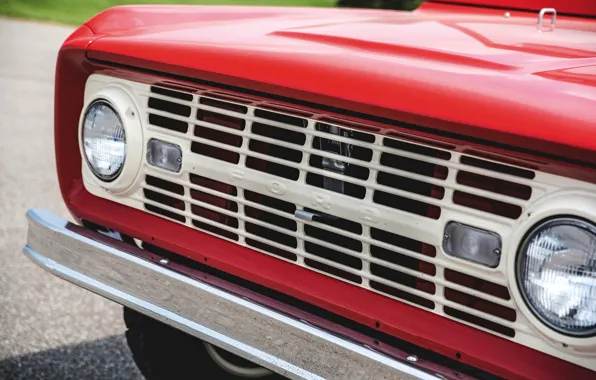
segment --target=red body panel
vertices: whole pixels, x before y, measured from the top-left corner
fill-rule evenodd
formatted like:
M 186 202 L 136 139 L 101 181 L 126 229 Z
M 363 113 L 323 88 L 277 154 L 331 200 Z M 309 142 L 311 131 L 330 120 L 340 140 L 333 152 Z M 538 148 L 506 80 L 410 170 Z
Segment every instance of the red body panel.
M 437 2 L 463 4 L 481 6 L 496 7 L 506 9 L 520 9 L 538 11 L 544 8 L 555 8 L 558 13 L 565 14 L 583 15 L 590 16 L 596 16 L 596 3 L 592 0 L 512 0 L 436 0 Z
M 74 217 L 87 219 L 300 299 L 375 328 L 377 321 L 382 331 L 506 378 L 548 379 L 593 377 L 593 372 L 501 338 L 242 247 L 125 206 L 92 196 L 83 188 L 77 130 L 86 79 L 93 71 L 135 79 L 135 70 L 114 68 L 92 60 L 101 60 L 257 90 L 458 133 L 595 162 L 596 139 L 592 138 L 596 120 L 594 73 L 596 46 L 585 41 L 585 37 L 595 38 L 596 22 L 560 18 L 561 28 L 551 35 L 569 41 L 580 37 L 580 43 L 562 47 L 546 37 L 535 37 L 532 22 L 534 15 L 521 14 L 509 27 L 495 20 L 502 12 L 474 9 L 467 15 L 460 14 L 465 8 L 430 4 L 415 14 L 375 11 L 280 9 L 150 7 L 120 8 L 106 12 L 74 33 L 61 50 L 57 65 L 55 119 L 58 175 L 63 196 Z M 520 47 L 511 36 L 524 28 L 530 36 Z M 447 44 L 437 44 L 442 36 Z
M 171 24 L 155 26 L 155 8 L 126 8 L 107 11 L 87 24 L 94 30 L 111 34 L 89 45 L 89 58 L 221 82 L 242 87 L 248 81 L 260 84 L 257 89 L 269 92 L 271 87 L 283 88 L 285 95 L 296 96 L 296 91 L 320 96 L 335 99 L 333 106 L 348 102 L 376 108 L 375 113 L 404 121 L 574 158 L 596 162 L 596 155 L 587 155 L 585 150 L 596 151 L 596 139 L 592 138 L 596 121 L 595 88 L 588 83 L 561 81 L 543 75 L 551 71 L 596 65 L 596 21 L 559 17 L 555 32 L 536 31 L 536 13 L 514 12 L 510 19 L 504 19 L 502 11 L 444 5 L 432 3 L 415 12 L 310 10 L 306 9 L 199 7 L 163 9 L 173 13 Z M 150 20 L 148 26 L 126 31 L 117 31 L 114 26 L 134 22 L 143 26 L 144 16 Z M 177 12 L 183 13 L 181 23 L 175 23 Z M 188 22 L 194 13 L 200 22 Z

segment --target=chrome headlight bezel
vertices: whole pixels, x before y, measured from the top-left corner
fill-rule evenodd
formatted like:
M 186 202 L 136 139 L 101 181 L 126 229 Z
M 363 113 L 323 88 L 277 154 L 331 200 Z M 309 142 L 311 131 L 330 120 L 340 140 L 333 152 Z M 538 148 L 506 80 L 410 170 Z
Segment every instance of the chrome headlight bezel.
M 580 338 L 584 339 L 596 336 L 596 324 L 589 328 L 584 330 L 569 330 L 554 323 L 544 316 L 528 296 L 527 291 L 523 283 L 523 270 L 522 263 L 523 257 L 529 246 L 532 242 L 532 239 L 546 229 L 561 226 L 569 226 L 579 228 L 584 230 L 596 237 L 596 226 L 589 221 L 576 216 L 562 215 L 555 216 L 542 220 L 530 228 L 522 239 L 515 256 L 515 281 L 520 294 L 527 308 L 530 310 L 534 317 L 554 332 L 568 337 L 577 339 Z
M 118 178 L 122 172 L 126 162 L 127 151 L 126 130 L 121 116 L 114 105 L 112 105 L 107 99 L 98 98 L 88 105 L 83 113 L 80 140 L 83 152 L 83 156 L 92 173 L 100 180 L 107 183 L 112 182 Z M 93 164 L 89 160 L 85 144 L 85 122 L 89 113 L 93 107 L 98 105 L 102 105 L 110 109 L 114 114 L 118 120 L 124 136 L 124 152 L 122 160 L 117 171 L 116 171 L 110 175 L 103 175 L 97 171 Z

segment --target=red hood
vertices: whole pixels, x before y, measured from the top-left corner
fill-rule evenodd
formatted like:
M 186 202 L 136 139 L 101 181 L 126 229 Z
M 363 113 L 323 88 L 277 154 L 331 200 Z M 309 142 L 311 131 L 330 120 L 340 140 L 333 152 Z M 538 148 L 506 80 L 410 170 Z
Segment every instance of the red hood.
M 219 7 L 159 7 L 149 6 L 113 8 L 86 23 L 95 33 L 106 34 L 89 45 L 88 54 L 90 58 L 254 89 L 343 108 L 349 105 L 359 111 L 393 117 L 399 120 L 462 133 L 461 126 L 476 126 L 476 137 L 499 140 L 503 134 L 529 138 L 534 150 L 548 150 L 549 142 L 596 152 L 596 22 L 589 19 L 558 17 L 555 30 L 541 32 L 536 29 L 536 13 L 513 12 L 505 19 L 503 11 L 428 3 L 416 12 L 372 11 L 328 9 Z M 525 140 L 509 139 L 507 143 L 526 144 Z
M 566 14 L 590 16 L 596 16 L 596 2 L 593 0 L 426 0 L 446 3 L 463 4 L 470 5 L 501 8 L 510 10 L 515 9 L 534 11 L 538 11 L 544 8 L 555 8 L 559 14 Z

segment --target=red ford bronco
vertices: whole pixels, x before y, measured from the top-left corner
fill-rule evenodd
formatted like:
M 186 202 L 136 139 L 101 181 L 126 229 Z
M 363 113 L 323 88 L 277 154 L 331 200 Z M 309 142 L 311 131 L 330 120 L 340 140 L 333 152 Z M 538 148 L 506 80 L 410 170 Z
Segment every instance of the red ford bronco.
M 596 363 L 596 3 L 591 0 L 454 0 L 426 2 L 414 12 L 343 9 L 175 6 L 138 6 L 110 8 L 78 28 L 61 47 L 57 64 L 55 95 L 55 147 L 61 192 L 76 225 L 40 209 L 28 211 L 29 231 L 25 253 L 43 268 L 64 279 L 123 305 L 128 340 L 134 359 L 147 379 L 229 379 L 286 377 L 293 379 L 595 379 Z

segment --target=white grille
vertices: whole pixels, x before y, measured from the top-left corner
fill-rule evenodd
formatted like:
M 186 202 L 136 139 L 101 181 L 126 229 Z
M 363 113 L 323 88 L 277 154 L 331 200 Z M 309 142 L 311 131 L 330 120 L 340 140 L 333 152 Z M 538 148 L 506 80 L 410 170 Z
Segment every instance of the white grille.
M 507 241 L 518 218 L 531 203 L 560 186 L 561 179 L 515 164 L 500 162 L 493 157 L 435 141 L 409 137 L 372 127 L 209 89 L 153 86 L 99 76 L 102 82 L 118 82 L 131 89 L 141 110 L 145 143 L 154 138 L 180 145 L 183 151 L 182 172 L 175 174 L 143 164 L 136 189 L 125 196 L 115 196 L 86 185 L 95 194 L 154 214 L 298 265 L 419 307 L 472 326 L 552 353 L 520 314 L 509 294 L 506 271 Z M 498 233 L 504 241 L 501 263 L 496 269 L 485 268 L 447 256 L 441 249 L 444 227 L 451 220 Z M 295 216 L 297 209 L 318 214 L 319 218 L 309 222 Z
M 184 159 L 196 155 L 194 168 L 177 180 L 149 171 L 143 185 L 143 196 L 136 195 L 149 211 L 298 264 L 428 309 L 442 308 L 446 313 L 468 319 L 482 318 L 481 325 L 509 336 L 514 336 L 516 314 L 507 291 L 495 284 L 482 284 L 497 296 L 447 281 L 447 276 L 437 276 L 437 269 L 450 268 L 457 271 L 457 263 L 447 263 L 437 258 L 437 237 L 442 237 L 439 219 L 444 209 L 454 213 L 469 214 L 507 224 L 509 220 L 498 213 L 517 219 L 531 194 L 533 172 L 515 168 L 525 179 L 498 172 L 486 176 L 488 171 L 456 162 L 454 153 L 431 146 L 408 142 L 317 120 L 310 115 L 264 104 L 259 106 L 239 104 L 209 93 L 189 94 L 153 86 L 149 92 L 139 91 L 139 95 L 147 99 L 147 130 L 167 134 L 191 144 Z M 510 181 L 512 185 L 520 187 L 522 196 L 512 197 L 446 180 L 451 174 L 455 179 L 463 173 L 470 177 L 481 176 L 488 181 Z M 377 220 L 388 211 L 394 219 L 408 219 L 413 223 L 436 224 L 433 229 L 440 233 L 432 239 L 415 239 Z M 480 208 L 500 202 L 493 212 L 487 213 L 450 202 L 446 198 L 457 193 L 494 200 L 479 203 Z M 306 222 L 294 216 L 296 210 L 325 213 L 318 221 Z M 344 173 L 323 168 L 323 157 L 345 168 Z M 350 157 L 320 150 L 325 141 L 329 149 L 350 150 Z M 355 212 L 358 207 L 370 207 L 369 223 Z M 344 202 L 341 212 L 334 213 L 335 200 Z M 483 307 L 468 307 L 470 303 L 486 304 Z M 501 309 L 498 318 L 490 309 Z

